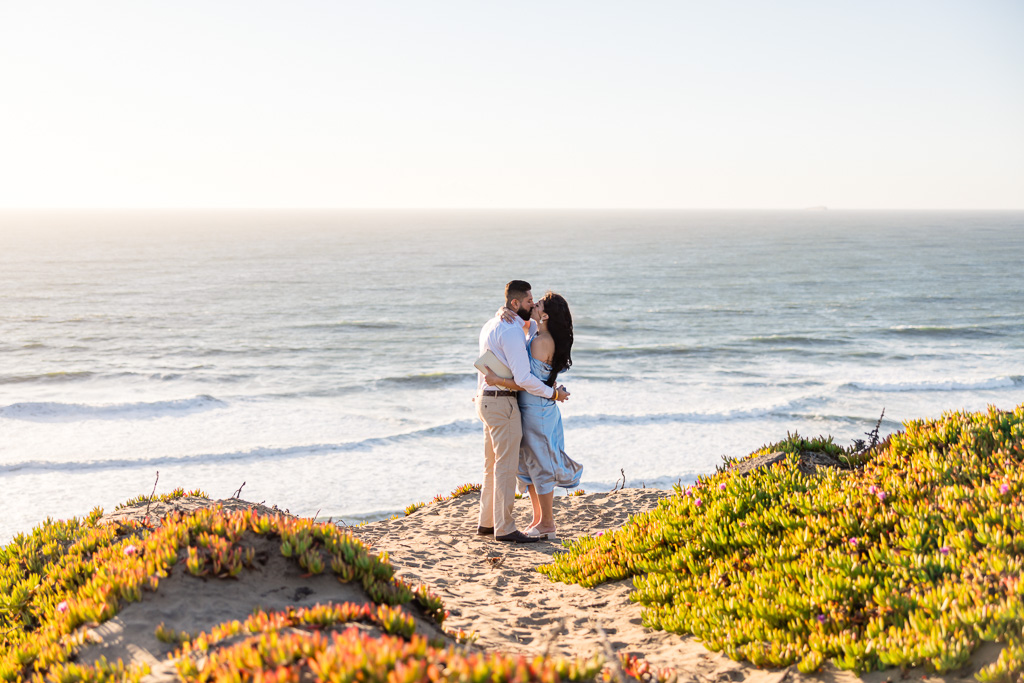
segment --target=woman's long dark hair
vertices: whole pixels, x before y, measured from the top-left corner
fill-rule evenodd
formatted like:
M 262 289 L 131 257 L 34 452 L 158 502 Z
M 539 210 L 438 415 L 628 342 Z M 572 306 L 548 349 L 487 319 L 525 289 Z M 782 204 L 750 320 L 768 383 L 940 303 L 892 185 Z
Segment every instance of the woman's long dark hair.
M 544 312 L 548 317 L 547 328 L 553 339 L 555 348 L 551 363 L 551 373 L 546 385 L 554 387 L 556 378 L 559 373 L 568 369 L 572 366 L 571 351 L 574 339 L 572 318 L 567 302 L 561 295 L 548 291 L 543 298 Z

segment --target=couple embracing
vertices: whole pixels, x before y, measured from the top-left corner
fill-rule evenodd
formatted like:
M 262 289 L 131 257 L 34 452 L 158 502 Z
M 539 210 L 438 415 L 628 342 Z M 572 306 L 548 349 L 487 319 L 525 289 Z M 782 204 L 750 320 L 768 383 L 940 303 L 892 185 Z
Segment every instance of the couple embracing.
M 519 543 L 557 539 L 552 507 L 555 486 L 574 487 L 579 484 L 583 467 L 565 454 L 562 422 L 558 404 L 569 398 L 569 392 L 556 382 L 558 374 L 570 367 L 573 338 L 572 320 L 567 303 L 562 296 L 549 291 L 540 301 L 534 302 L 531 285 L 523 280 L 512 280 L 505 287 L 505 307 L 482 327 L 479 341 L 480 351 L 502 367 L 483 364 L 475 400 L 477 415 L 484 425 L 485 463 L 478 531 L 482 535 L 494 535 L 496 540 Z M 525 533 L 517 529 L 513 514 L 516 480 L 529 492 L 534 518 Z

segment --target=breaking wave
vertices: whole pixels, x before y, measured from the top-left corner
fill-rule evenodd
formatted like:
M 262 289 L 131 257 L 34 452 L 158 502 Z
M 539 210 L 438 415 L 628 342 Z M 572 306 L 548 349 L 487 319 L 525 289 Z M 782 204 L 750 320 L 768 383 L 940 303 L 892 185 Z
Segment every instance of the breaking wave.
M 117 420 L 126 419 L 137 420 L 186 415 L 217 409 L 227 406 L 225 402 L 208 395 L 201 395 L 192 398 L 166 401 L 103 405 L 73 404 L 54 402 L 30 402 L 16 403 L 0 408 L 0 418 L 38 422 L 70 422 L 86 420 Z
M 940 380 L 913 382 L 880 383 L 858 382 L 847 383 L 844 387 L 864 391 L 887 392 L 922 392 L 945 391 L 965 391 L 988 390 L 1024 386 L 1024 376 L 1005 376 L 974 381 L 965 382 L 956 380 Z

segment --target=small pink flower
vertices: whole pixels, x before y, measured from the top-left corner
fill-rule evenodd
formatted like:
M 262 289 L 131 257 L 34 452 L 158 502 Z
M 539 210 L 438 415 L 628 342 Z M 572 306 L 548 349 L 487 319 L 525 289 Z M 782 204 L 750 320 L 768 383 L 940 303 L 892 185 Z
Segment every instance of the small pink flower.
M 876 486 L 873 485 L 868 488 L 868 492 L 871 494 L 876 494 L 878 490 Z
M 877 495 L 877 497 L 880 501 L 884 501 L 886 500 L 888 496 L 887 492 L 883 491 L 879 491 L 876 495 Z
M 1010 488 L 1011 487 L 1007 484 L 1005 483 L 1001 485 L 999 490 L 1001 494 L 1005 494 L 1009 492 Z
M 850 537 L 852 538 L 848 539 L 848 543 L 853 547 L 857 547 L 859 540 L 855 537 Z
M 740 521 L 739 524 L 740 527 L 744 527 L 746 526 L 746 522 L 742 521 Z
M 719 488 L 721 491 L 725 491 L 727 487 L 728 486 L 724 483 L 719 484 Z
M 825 615 L 824 614 L 820 614 L 816 616 L 819 623 L 825 623 L 827 619 Z
M 68 611 L 69 607 L 67 601 L 60 601 L 56 607 L 57 613 L 64 613 Z
M 942 555 L 948 555 L 951 549 L 947 546 L 942 546 L 939 550 Z
M 137 552 L 137 547 L 134 545 L 127 545 L 123 551 L 125 556 L 134 556 Z
M 698 507 L 702 505 L 702 499 L 698 498 L 695 498 L 694 503 Z

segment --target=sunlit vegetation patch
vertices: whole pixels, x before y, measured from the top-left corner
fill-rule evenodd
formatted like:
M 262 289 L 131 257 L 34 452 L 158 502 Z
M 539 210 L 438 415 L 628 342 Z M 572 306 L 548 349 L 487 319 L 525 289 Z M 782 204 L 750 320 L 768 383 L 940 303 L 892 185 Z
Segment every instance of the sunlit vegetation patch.
M 787 451 L 785 462 L 743 476 L 727 468 L 664 500 L 653 511 L 633 517 L 618 531 L 566 544 L 569 550 L 539 569 L 553 579 L 589 586 L 634 575 L 633 599 L 642 603 L 645 626 L 699 637 L 708 647 L 761 666 L 797 665 L 805 673 L 830 660 L 839 668 L 857 671 L 924 665 L 940 673 L 961 669 L 983 641 L 1005 645 L 998 660 L 975 674 L 982 683 L 1019 680 L 1024 672 L 1024 446 L 1024 404 L 1013 411 L 951 412 L 934 421 L 914 421 L 873 450 L 840 449 L 828 439 L 809 441 L 796 436 L 756 452 Z M 806 474 L 799 469 L 805 448 L 828 448 L 842 465 Z
M 663 668 L 655 669 L 648 661 L 627 652 L 621 652 L 618 656 L 620 666 L 624 675 L 638 681 L 673 682 L 678 681 L 678 676 L 675 670 L 671 668 Z M 605 680 L 614 680 L 615 678 L 610 667 L 606 667 Z
M 468 483 L 457 487 L 447 496 L 439 494 L 430 502 L 437 503 L 455 499 L 464 495 L 479 491 L 483 488 L 481 484 Z
M 286 610 L 270 612 L 259 609 L 242 622 L 236 620 L 224 623 L 206 632 L 193 635 L 184 632 L 175 633 L 162 624 L 157 627 L 156 634 L 159 639 L 165 642 L 184 644 L 177 654 L 207 653 L 212 647 L 241 636 L 295 629 L 319 630 L 332 628 L 351 623 L 365 623 L 375 626 L 385 633 L 410 638 L 415 632 L 415 620 L 397 606 L 344 603 L 338 604 L 331 603 L 304 608 L 290 608 Z
M 445 647 L 415 633 L 413 620 L 399 608 L 360 606 L 345 604 L 274 613 L 258 612 L 243 623 L 235 621 L 188 639 L 173 656 L 180 678 L 187 682 L 274 680 L 279 681 L 321 680 L 334 681 L 511 681 L 591 681 L 597 679 L 602 669 L 601 659 L 573 660 L 471 653 L 455 646 Z M 341 629 L 352 622 L 364 622 L 379 628 L 385 634 L 377 637 L 351 627 Z
M 243 621 L 229 621 L 200 634 L 173 630 L 162 623 L 154 629 L 156 638 L 177 648 L 170 654 L 180 680 L 201 683 L 216 681 L 394 680 L 399 681 L 610 681 L 614 672 L 599 656 L 572 659 L 479 653 L 461 644 L 472 640 L 471 634 L 455 633 L 451 645 L 436 632 L 417 631 L 416 611 L 441 627 L 446 615 L 442 601 L 425 586 L 413 588 L 396 577 L 386 554 L 375 555 L 353 535 L 332 525 L 251 510 L 228 512 L 219 507 L 169 515 L 155 531 L 136 522 L 97 524 L 103 511 L 97 509 L 84 521 L 48 522 L 0 550 L 1 627 L 0 681 L 31 681 L 136 683 L 151 671 L 145 664 L 79 662 L 78 655 L 89 642 L 91 628 L 112 618 L 128 603 L 144 599 L 145 593 L 156 591 L 177 564 L 183 573 L 228 581 L 260 560 L 254 551 L 258 537 L 270 539 L 310 575 L 331 571 L 340 582 L 359 582 L 374 603 L 334 603 L 274 612 L 258 610 Z M 675 677 L 671 670 L 653 671 L 645 661 L 624 655 L 615 667 L 633 680 L 662 681 Z
M 95 526 L 103 511 L 97 507 L 85 520 L 47 520 L 29 534 L 20 534 L 0 550 L 0 681 L 19 681 L 43 674 L 61 680 L 137 680 L 145 671 L 126 671 L 124 665 L 112 665 L 102 662 L 96 666 L 75 664 L 68 661 L 72 653 L 85 642 L 85 634 L 77 628 L 91 617 L 101 620 L 94 612 L 97 597 L 117 603 L 121 596 L 112 583 L 100 590 L 98 577 L 114 557 L 125 556 L 124 548 L 135 547 L 131 540 L 139 527 L 134 523 Z M 124 586 L 125 593 L 135 593 L 132 587 Z M 113 614 L 108 610 L 102 610 L 106 619 Z M 78 608 L 72 614 L 72 599 Z M 132 556 L 131 564 L 136 564 L 139 558 Z
M 434 504 L 443 502 L 454 499 L 467 494 L 480 491 L 483 488 L 481 484 L 469 483 L 456 487 L 449 495 L 439 494 L 434 497 L 429 504 Z M 428 503 L 422 502 L 415 502 L 405 508 L 405 517 L 420 509 L 428 505 Z M 391 518 L 393 519 L 401 517 L 396 514 Z
M 199 489 L 188 491 L 179 487 L 167 494 L 153 495 L 142 494 L 123 503 L 116 506 L 115 511 L 130 507 L 156 502 L 167 502 L 185 497 L 197 497 L 209 499 L 209 495 L 205 492 Z
M 88 626 L 106 622 L 128 603 L 142 599 L 144 592 L 155 591 L 177 563 L 194 576 L 232 578 L 254 563 L 253 536 L 279 539 L 281 555 L 292 558 L 310 575 L 330 570 L 341 582 L 358 582 L 377 605 L 393 607 L 411 602 L 440 626 L 446 615 L 442 601 L 425 586 L 415 588 L 396 578 L 386 554 L 373 555 L 359 539 L 333 525 L 246 510 L 229 513 L 218 507 L 167 516 L 162 527 L 151 532 L 134 521 L 97 525 L 103 511 L 96 509 L 85 521 L 46 522 L 28 535 L 22 533 L 0 551 L 0 681 L 19 681 L 41 678 L 63 681 L 88 680 L 136 680 L 146 673 L 146 668 L 101 663 L 93 666 L 76 663 L 73 656 L 87 641 Z M 384 632 L 406 633 L 404 618 L 386 610 L 373 613 Z M 166 637 L 185 639 L 187 634 L 162 634 Z

